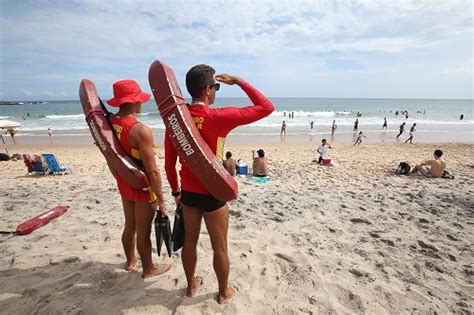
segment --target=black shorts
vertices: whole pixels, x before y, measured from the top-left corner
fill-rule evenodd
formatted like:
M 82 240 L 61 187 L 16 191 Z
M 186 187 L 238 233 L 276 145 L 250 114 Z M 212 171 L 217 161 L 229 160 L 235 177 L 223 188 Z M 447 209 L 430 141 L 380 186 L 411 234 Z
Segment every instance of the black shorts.
M 202 211 L 207 212 L 211 212 L 216 210 L 224 206 L 226 202 L 215 199 L 212 195 L 203 194 L 192 192 L 182 190 L 180 200 L 185 206 L 197 208 Z

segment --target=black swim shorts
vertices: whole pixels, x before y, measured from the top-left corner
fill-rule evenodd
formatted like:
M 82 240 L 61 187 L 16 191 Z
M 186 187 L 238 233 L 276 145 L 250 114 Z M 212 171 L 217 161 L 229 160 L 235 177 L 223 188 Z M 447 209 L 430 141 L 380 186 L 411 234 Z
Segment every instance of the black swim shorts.
M 207 212 L 211 212 L 216 210 L 224 206 L 226 202 L 215 199 L 212 195 L 203 194 L 192 192 L 182 190 L 180 200 L 185 206 L 197 208 L 202 211 Z

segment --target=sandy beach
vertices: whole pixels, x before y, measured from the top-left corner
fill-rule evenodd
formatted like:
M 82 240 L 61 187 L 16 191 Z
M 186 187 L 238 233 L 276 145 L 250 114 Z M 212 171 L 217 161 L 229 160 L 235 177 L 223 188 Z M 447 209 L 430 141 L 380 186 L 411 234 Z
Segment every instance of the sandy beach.
M 23 161 L 0 162 L 0 207 L 2 231 L 14 230 L 18 224 L 58 205 L 70 206 L 67 213 L 26 236 L 0 235 L 0 308 L 4 314 L 59 314 L 70 313 L 93 314 L 304 314 L 426 314 L 473 313 L 473 242 L 474 144 L 363 144 L 359 147 L 335 143 L 330 155 L 338 164 L 333 168 L 312 164 L 319 141 L 315 141 L 262 144 L 233 144 L 225 146 L 237 158 L 250 159 L 252 149 L 264 148 L 268 156 L 272 180 L 261 185 L 245 177 L 237 177 L 240 194 L 238 200 L 230 203 L 229 249 L 231 262 L 230 284 L 237 289 L 237 296 L 225 306 L 218 305 L 214 298 L 217 291 L 217 282 L 212 266 L 212 250 L 204 224 L 198 248 L 198 272 L 205 280 L 196 298 L 185 298 L 186 283 L 179 252 L 168 258 L 154 256 L 155 262 L 169 262 L 173 264 L 171 271 L 151 282 L 144 282 L 141 277 L 141 265 L 128 273 L 123 270 L 124 256 L 120 240 L 124 220 L 116 184 L 99 150 L 94 145 L 9 145 L 10 153 L 55 153 L 60 162 L 71 167 L 73 174 L 50 176 L 27 176 Z M 456 179 L 428 179 L 421 176 L 394 176 L 393 171 L 399 162 L 407 161 L 412 165 L 431 158 L 436 148 L 443 148 L 449 169 Z M 172 220 L 174 215 L 173 201 L 163 170 L 163 146 L 156 147 L 157 161 L 162 173 L 167 206 Z M 156 245 L 153 235 L 154 253 Z

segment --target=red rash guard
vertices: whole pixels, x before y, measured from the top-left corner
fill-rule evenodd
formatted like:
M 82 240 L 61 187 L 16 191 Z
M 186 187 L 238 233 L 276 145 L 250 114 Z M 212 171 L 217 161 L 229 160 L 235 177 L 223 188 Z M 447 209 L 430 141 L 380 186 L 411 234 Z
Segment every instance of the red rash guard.
M 252 123 L 269 115 L 274 109 L 273 104 L 260 92 L 245 81 L 241 81 L 239 85 L 248 96 L 254 105 L 241 108 L 231 107 L 211 109 L 208 105 L 188 105 L 188 108 L 201 135 L 218 159 L 222 160 L 225 138 L 231 130 L 239 126 Z M 172 191 L 179 191 L 179 186 L 176 168 L 176 163 L 178 155 L 167 129 L 165 136 L 165 169 Z M 181 187 L 183 190 L 202 194 L 210 194 L 193 174 L 184 161 L 180 157 L 180 162 L 182 166 L 180 171 Z
M 129 142 L 129 134 L 132 127 L 139 122 L 133 115 L 129 115 L 122 118 L 118 118 L 115 114 L 110 116 L 110 121 L 118 138 L 121 145 L 125 152 L 136 159 L 141 160 L 140 153 L 138 149 L 133 148 Z M 116 179 L 119 191 L 123 199 L 131 201 L 143 201 L 154 200 L 154 196 L 150 195 L 151 189 L 149 191 L 145 191 L 137 190 L 133 188 L 117 173 L 113 174 Z

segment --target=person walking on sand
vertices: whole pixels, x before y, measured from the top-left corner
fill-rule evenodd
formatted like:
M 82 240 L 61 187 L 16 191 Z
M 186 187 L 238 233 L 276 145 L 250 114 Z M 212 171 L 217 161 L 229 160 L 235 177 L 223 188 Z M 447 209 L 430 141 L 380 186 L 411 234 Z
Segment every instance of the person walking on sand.
M 176 170 L 177 152 L 173 144 L 169 131 L 167 130 L 165 136 L 165 170 L 176 202 L 182 204 L 185 228 L 185 239 L 182 251 L 182 261 L 188 285 L 186 296 L 191 297 L 196 295 L 198 289 L 202 282 L 202 278 L 195 275 L 197 259 L 197 245 L 200 233 L 201 223 L 203 217 L 209 234 L 213 251 L 213 265 L 218 281 L 218 291 L 217 300 L 218 304 L 224 304 L 234 297 L 236 291 L 228 285 L 229 271 L 229 263 L 227 238 L 229 219 L 229 210 L 226 202 L 215 199 L 194 175 L 184 160 L 180 159 L 181 167 L 180 175 L 181 183 L 179 184 Z M 215 75 L 215 70 L 207 65 L 196 65 L 190 69 L 186 75 L 186 87 L 192 98 L 192 103 L 187 105 L 192 117 L 199 117 L 202 124 L 198 130 L 218 159 L 222 159 L 223 146 L 226 136 L 236 127 L 254 122 L 267 116 L 274 110 L 273 104 L 255 88 L 241 78 L 228 74 Z M 229 107 L 211 109 L 210 107 L 213 103 L 220 86 L 219 82 L 229 85 L 238 85 L 249 97 L 254 105 L 243 108 Z
M 132 157 L 139 160 L 143 163 L 146 174 L 151 187 L 146 191 L 134 189 L 117 173 L 113 174 L 116 179 L 122 202 L 125 219 L 125 224 L 121 239 L 126 258 L 125 270 L 132 271 L 138 261 L 135 254 L 135 247 L 137 248 L 142 264 L 143 270 L 142 277 L 147 278 L 159 275 L 169 270 L 171 266 L 167 264 L 154 265 L 152 257 L 152 245 L 150 237 L 152 225 L 156 210 L 159 209 L 161 215 L 166 215 L 166 210 L 162 190 L 161 178 L 156 163 L 153 148 L 153 137 L 151 129 L 142 124 L 134 116 L 141 112 L 141 105 L 150 99 L 150 94 L 142 92 L 135 80 L 122 80 L 114 83 L 113 88 L 114 97 L 106 102 L 110 105 L 119 108 L 118 112 L 110 116 L 110 122 L 123 149 Z
M 15 136 L 16 132 L 16 129 L 14 128 L 8 128 L 7 130 L 11 137 L 14 144 L 16 144 Z
M 446 168 L 446 162 L 442 159 L 443 151 L 439 149 L 436 149 L 433 154 L 434 160 L 428 160 L 414 167 L 411 173 L 414 174 L 419 172 L 426 177 L 433 177 L 437 178 L 442 176 L 443 172 Z
M 383 131 L 385 129 L 386 131 L 387 127 L 387 120 L 388 119 L 384 118 L 384 122 L 382 128 Z
M 226 151 L 226 160 L 223 161 L 223 164 L 226 169 L 229 173 L 230 175 L 235 176 L 236 174 L 236 161 L 232 158 L 232 154 L 229 150 L 227 153 Z
M 362 137 L 366 138 L 365 134 L 364 136 L 363 133 L 364 132 L 360 131 L 356 140 L 354 144 L 354 146 L 359 145 L 362 143 Z
M 287 126 L 285 121 L 282 122 L 282 123 L 280 135 L 282 141 L 286 140 L 286 134 Z
M 413 140 L 414 133 L 416 129 L 415 130 L 416 124 L 415 122 L 410 129 L 409 134 L 409 138 L 404 142 L 406 143 L 410 142 L 411 145 L 413 143 L 412 139 Z
M 354 125 L 353 132 L 357 132 L 358 130 L 358 126 L 359 122 L 357 118 L 354 123 Z
M 48 135 L 50 142 L 51 146 L 53 144 L 52 139 L 52 129 L 50 128 L 48 128 Z
M 337 128 L 337 124 L 336 126 L 335 121 L 334 119 L 332 124 L 331 131 L 331 135 L 334 136 L 335 131 Z
M 404 129 L 406 124 L 404 121 L 399 127 L 399 133 L 396 137 L 397 141 L 398 140 L 400 136 L 404 131 Z

